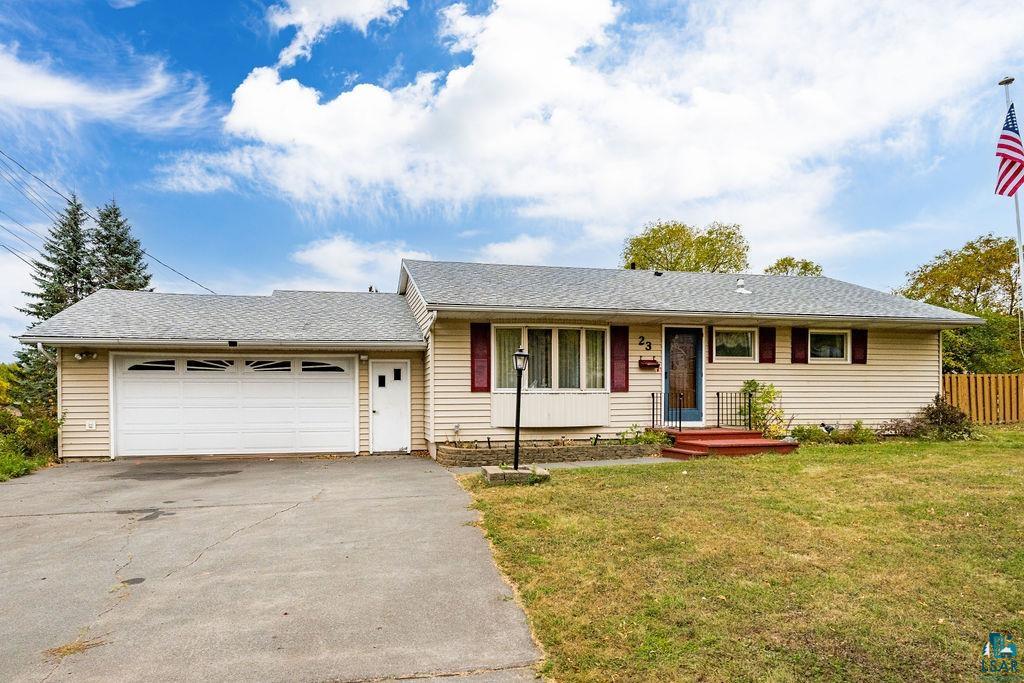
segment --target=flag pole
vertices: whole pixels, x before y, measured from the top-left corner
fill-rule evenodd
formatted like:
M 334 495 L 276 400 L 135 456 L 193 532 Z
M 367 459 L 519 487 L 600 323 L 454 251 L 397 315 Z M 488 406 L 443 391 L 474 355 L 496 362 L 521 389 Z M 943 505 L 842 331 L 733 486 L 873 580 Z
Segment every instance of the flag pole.
M 1022 232 L 1020 211 L 1018 193 L 1014 193 L 1013 197 L 1015 209 L 1016 225 L 1016 248 L 1018 264 L 1018 274 L 1021 287 L 1021 292 L 1018 298 L 1018 311 L 1020 311 L 1024 301 L 1021 299 L 1024 298 L 1024 252 L 1022 252 Z M 1014 77 L 1007 76 L 998 82 L 1004 87 L 1007 110 L 1011 106 L 1012 102 L 1010 94 L 1010 85 L 1015 81 Z

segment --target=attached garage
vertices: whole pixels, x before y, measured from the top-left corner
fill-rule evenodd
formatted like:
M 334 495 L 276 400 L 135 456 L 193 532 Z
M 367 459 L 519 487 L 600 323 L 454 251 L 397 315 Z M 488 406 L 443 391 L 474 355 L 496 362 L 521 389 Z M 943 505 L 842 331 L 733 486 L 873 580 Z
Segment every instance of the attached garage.
M 197 355 L 179 356 L 167 354 L 137 355 L 112 355 L 112 456 L 320 453 L 349 453 L 358 451 L 358 368 L 355 356 L 237 356 Z

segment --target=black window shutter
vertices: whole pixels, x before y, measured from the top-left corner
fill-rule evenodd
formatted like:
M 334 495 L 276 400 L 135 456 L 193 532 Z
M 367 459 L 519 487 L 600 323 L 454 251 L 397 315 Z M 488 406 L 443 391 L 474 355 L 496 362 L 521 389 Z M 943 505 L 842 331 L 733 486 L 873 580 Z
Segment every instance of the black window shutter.
M 710 325 L 707 328 L 707 335 L 706 346 L 707 350 L 706 355 L 708 364 L 712 363 L 714 358 L 714 346 L 715 342 L 714 337 L 714 327 Z

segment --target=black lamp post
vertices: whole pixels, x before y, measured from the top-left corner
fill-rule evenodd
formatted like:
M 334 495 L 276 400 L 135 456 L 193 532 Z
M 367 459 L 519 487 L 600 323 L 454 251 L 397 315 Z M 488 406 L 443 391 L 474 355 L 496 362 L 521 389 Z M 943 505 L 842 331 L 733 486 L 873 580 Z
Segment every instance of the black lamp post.
M 521 401 L 522 385 L 522 379 L 523 373 L 527 367 L 529 355 L 521 346 L 513 355 L 515 368 L 517 375 L 516 398 L 515 426 L 514 447 L 514 469 L 519 470 L 520 428 Z

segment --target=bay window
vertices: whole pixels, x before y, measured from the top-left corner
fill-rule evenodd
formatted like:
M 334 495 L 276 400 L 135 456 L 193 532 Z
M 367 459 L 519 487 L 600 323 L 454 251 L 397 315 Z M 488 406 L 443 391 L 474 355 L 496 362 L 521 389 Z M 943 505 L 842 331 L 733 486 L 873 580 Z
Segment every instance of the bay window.
M 512 355 L 519 347 L 525 348 L 530 355 L 524 379 L 524 390 L 557 390 L 606 391 L 607 342 L 605 329 L 571 327 L 495 326 L 493 338 L 493 386 L 498 390 L 515 389 L 516 375 Z

